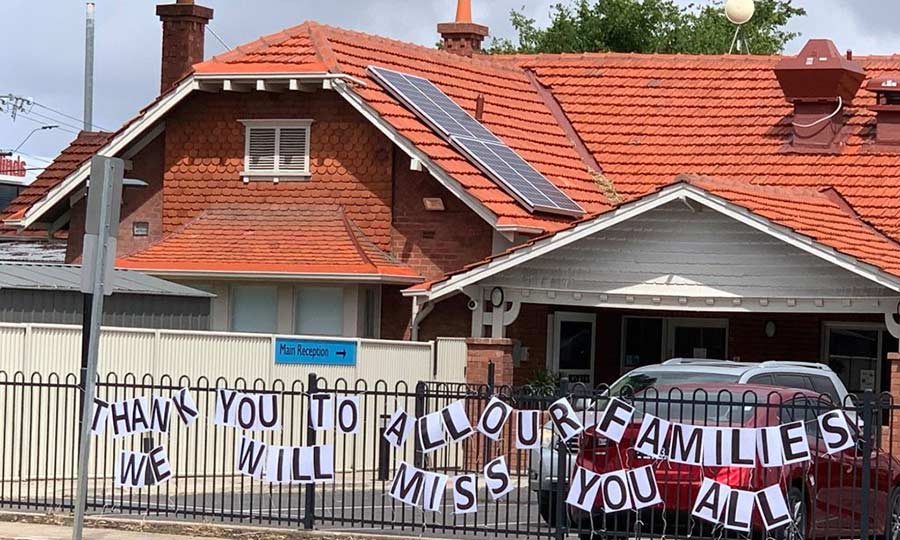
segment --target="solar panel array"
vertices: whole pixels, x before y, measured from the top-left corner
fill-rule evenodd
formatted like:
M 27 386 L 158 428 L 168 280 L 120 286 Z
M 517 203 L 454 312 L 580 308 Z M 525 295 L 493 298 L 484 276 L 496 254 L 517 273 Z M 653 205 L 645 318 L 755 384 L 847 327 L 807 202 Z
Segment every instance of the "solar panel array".
M 494 135 L 483 125 L 464 110 L 436 86 L 427 79 L 370 65 L 369 71 L 386 89 L 450 142 L 529 210 L 580 216 L 584 214 L 584 210 L 531 165 Z

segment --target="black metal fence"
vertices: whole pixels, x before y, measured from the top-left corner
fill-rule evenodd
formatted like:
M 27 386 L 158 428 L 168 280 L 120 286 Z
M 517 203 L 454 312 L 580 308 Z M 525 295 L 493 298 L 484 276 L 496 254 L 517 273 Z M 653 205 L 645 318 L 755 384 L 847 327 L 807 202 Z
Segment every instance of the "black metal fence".
M 835 404 L 830 396 L 756 387 L 626 388 L 613 392 L 635 408 L 636 419 L 648 414 L 675 422 L 708 427 L 763 427 L 804 420 L 810 443 L 811 461 L 777 468 L 702 467 L 679 465 L 664 458 L 646 459 L 633 451 L 634 432 L 617 445 L 589 431 L 565 444 L 545 425 L 540 449 L 516 450 L 514 420 L 507 422 L 503 436 L 496 443 L 479 434 L 426 455 L 417 446 L 415 433 L 403 448 L 390 447 L 382 437 L 387 419 L 399 408 L 420 417 L 462 399 L 473 426 L 490 399 L 496 395 L 518 410 L 543 410 L 542 426 L 549 406 L 563 396 L 569 399 L 584 425 L 593 425 L 610 399 L 610 389 L 565 384 L 542 388 L 433 383 L 387 385 L 383 382 L 309 379 L 289 382 L 110 376 L 98 384 L 98 397 L 108 403 L 141 396 L 169 397 L 187 386 L 201 412 L 197 423 L 187 428 L 173 417 L 169 431 L 114 439 L 109 431 L 94 440 L 87 507 L 89 514 L 309 528 L 391 531 L 413 535 L 530 538 L 600 537 L 745 538 L 749 536 L 690 516 L 703 477 L 752 492 L 777 483 L 788 500 L 794 524 L 767 535 L 782 538 L 866 538 L 887 533 L 892 540 L 900 539 L 900 461 L 900 434 L 893 433 L 900 411 L 889 395 L 864 395 Z M 75 376 L 0 374 L 0 508 L 65 513 L 73 510 L 80 390 Z M 252 434 L 253 438 L 277 446 L 334 445 L 335 482 L 315 485 L 271 485 L 235 472 L 234 453 L 242 432 L 213 424 L 217 388 L 277 394 L 284 427 L 279 431 Z M 643 510 L 604 513 L 599 505 L 590 513 L 564 505 L 575 464 L 599 473 L 652 465 L 664 503 Z M 469 473 L 478 474 L 478 513 L 455 515 L 449 485 L 439 512 L 428 512 L 401 503 L 387 495 L 400 462 L 450 476 Z M 168 482 L 136 490 L 114 488 L 112 463 L 121 449 L 142 452 L 165 445 L 175 475 Z M 359 396 L 364 424 L 358 435 L 311 430 L 306 417 L 309 392 Z M 825 452 L 815 417 L 838 407 L 846 412 L 855 432 L 856 446 L 831 456 Z M 486 462 L 505 455 L 515 489 L 497 502 L 489 499 L 480 476 Z M 760 529 L 759 515 L 754 515 L 753 528 Z

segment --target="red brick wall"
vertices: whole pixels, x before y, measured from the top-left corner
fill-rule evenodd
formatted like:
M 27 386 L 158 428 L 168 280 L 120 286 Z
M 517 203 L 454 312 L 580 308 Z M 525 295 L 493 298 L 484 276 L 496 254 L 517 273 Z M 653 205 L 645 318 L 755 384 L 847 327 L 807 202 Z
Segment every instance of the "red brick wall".
M 395 164 L 394 177 L 393 214 L 390 234 L 391 251 L 399 260 L 415 269 L 427 280 L 435 279 L 491 255 L 494 230 L 488 224 L 429 174 L 410 170 L 408 157 L 395 147 L 393 160 Z M 466 337 L 471 335 L 471 312 L 467 307 L 468 299 L 465 295 L 460 294 L 437 303 L 433 311 L 420 326 L 419 338 L 425 340 L 437 337 Z M 382 293 L 382 337 L 390 339 L 408 339 L 411 310 L 411 300 L 400 295 L 401 288 L 384 287 Z M 443 200 L 446 209 L 440 212 L 426 211 L 423 202 L 425 197 L 437 197 Z
M 464 295 L 458 294 L 436 304 L 434 310 L 421 322 L 419 330 L 419 339 L 424 341 L 434 339 L 438 337 L 469 337 L 471 333 L 471 312 L 467 306 L 469 298 Z M 401 292 L 404 287 L 390 286 L 384 286 L 382 292 L 381 337 L 385 339 L 410 339 L 411 299 L 403 297 Z
M 390 249 L 392 144 L 334 92 L 320 91 L 315 93 L 200 93 L 189 98 L 172 112 L 166 120 L 164 219 L 164 231 L 170 232 L 199 214 L 210 205 L 246 202 L 274 204 L 280 203 L 341 204 L 350 218 L 382 249 Z M 240 176 L 244 166 L 245 128 L 238 120 L 268 118 L 315 119 L 311 131 L 310 148 L 312 177 L 303 181 L 254 181 L 244 184 Z
M 118 242 L 118 255 L 123 256 L 145 248 L 162 238 L 162 214 L 163 194 L 162 190 L 164 137 L 160 136 L 145 147 L 132 161 L 132 169 L 126 172 L 126 177 L 142 180 L 148 183 L 147 187 L 131 187 L 123 189 L 123 204 L 121 209 Z M 84 229 L 84 218 L 86 199 L 82 199 L 72 208 L 66 258 L 67 262 L 80 262 Z M 133 223 L 137 221 L 147 221 L 150 226 L 149 237 L 133 237 Z
M 411 171 L 409 167 L 409 158 L 402 154 L 399 149 L 395 149 L 395 187 L 391 239 L 392 251 L 400 260 L 416 269 L 428 280 L 437 278 L 448 272 L 459 270 L 466 265 L 491 255 L 493 238 L 492 227 L 454 195 L 453 195 L 428 173 Z M 445 211 L 425 211 L 423 201 L 427 197 L 437 197 L 444 201 Z

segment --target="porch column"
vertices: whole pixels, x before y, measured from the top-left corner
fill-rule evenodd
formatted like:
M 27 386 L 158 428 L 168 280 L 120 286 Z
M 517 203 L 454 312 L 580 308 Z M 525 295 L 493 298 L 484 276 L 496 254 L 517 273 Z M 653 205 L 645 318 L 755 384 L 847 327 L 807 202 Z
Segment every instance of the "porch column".
M 495 386 L 513 385 L 513 340 L 504 338 L 470 338 L 466 340 L 467 352 L 466 383 L 482 385 L 488 383 L 488 365 L 493 362 L 495 369 L 495 377 L 494 382 Z

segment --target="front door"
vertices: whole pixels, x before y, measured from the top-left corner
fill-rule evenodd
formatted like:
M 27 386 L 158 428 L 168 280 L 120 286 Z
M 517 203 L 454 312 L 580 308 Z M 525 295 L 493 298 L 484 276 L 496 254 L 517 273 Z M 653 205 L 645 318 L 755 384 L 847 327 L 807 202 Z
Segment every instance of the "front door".
M 556 312 L 554 316 L 554 335 L 550 370 L 559 374 L 560 377 L 567 377 L 571 383 L 577 382 L 592 386 L 594 370 L 596 315 L 587 313 L 578 313 Z

